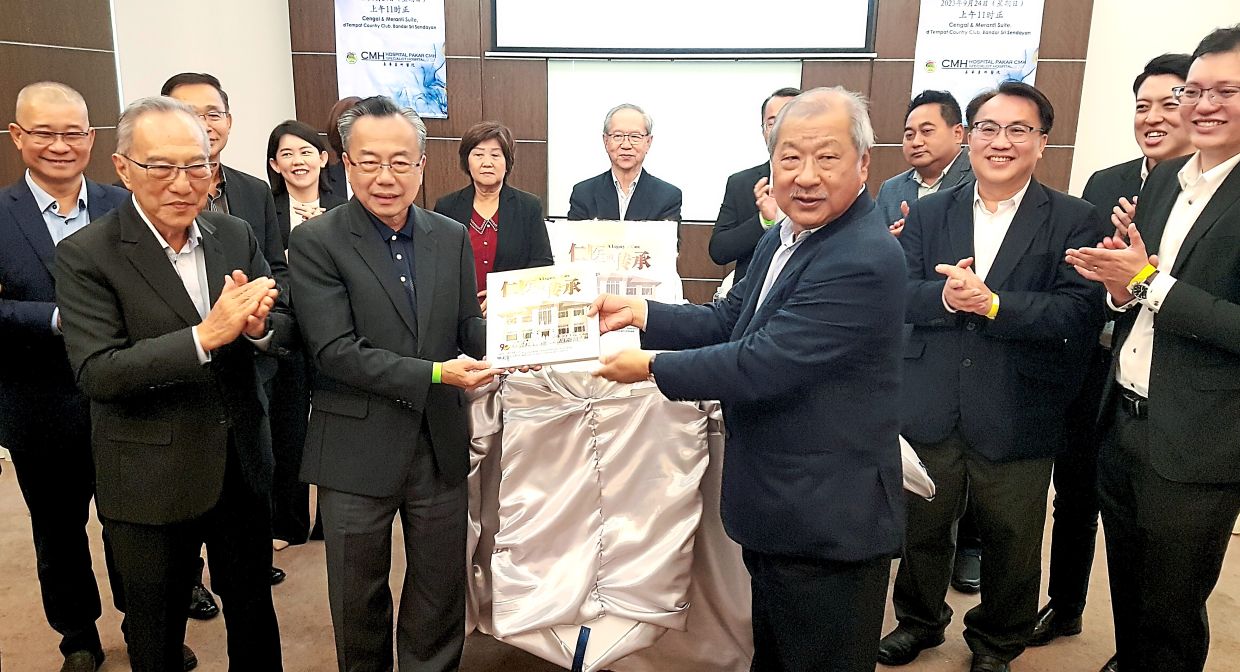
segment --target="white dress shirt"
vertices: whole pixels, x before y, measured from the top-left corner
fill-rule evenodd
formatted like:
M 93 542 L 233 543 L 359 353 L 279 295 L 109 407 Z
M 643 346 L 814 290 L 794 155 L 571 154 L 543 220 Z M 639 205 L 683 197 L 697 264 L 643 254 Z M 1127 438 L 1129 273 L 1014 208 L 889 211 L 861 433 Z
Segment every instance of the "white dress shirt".
M 942 184 L 943 179 L 963 153 L 962 151 L 958 151 L 957 155 L 953 159 L 943 170 L 939 175 L 937 180 L 932 184 L 928 184 L 914 168 L 913 173 L 913 179 L 918 185 L 918 199 L 925 197 L 927 195 L 937 192 Z
M 183 284 L 187 294 L 201 318 L 205 319 L 210 309 L 209 287 L 206 276 L 205 255 L 200 252 L 201 234 L 196 220 L 190 224 L 187 241 L 180 251 L 174 250 L 153 225 L 134 196 L 132 200 L 136 210 L 150 231 L 154 235 Z M 197 356 L 200 363 L 205 364 L 210 361 L 211 355 L 202 348 L 198 332 L 198 326 L 194 326 L 191 330 Z
M 1181 190 L 1169 215 L 1158 246 L 1159 272 L 1149 286 L 1149 291 L 1138 316 L 1120 354 L 1116 375 L 1117 382 L 1126 388 L 1144 397 L 1148 397 L 1156 315 L 1176 280 L 1171 274 L 1184 239 L 1222 183 L 1240 162 L 1240 153 L 1208 171 L 1202 172 L 1199 152 L 1183 166 L 1177 175 Z M 1131 302 L 1116 309 L 1125 310 L 1132 306 Z
M 1017 211 L 1031 183 L 1027 181 L 1023 187 L 1011 198 L 998 202 L 996 210 L 992 212 L 987 209 L 979 193 L 977 183 L 974 187 L 973 214 L 974 249 L 974 262 L 972 268 L 981 279 L 985 280 Z
M 619 207 L 619 219 L 624 221 L 632 195 L 635 192 L 641 173 L 640 169 L 637 175 L 635 176 L 628 192 L 626 193 L 619 180 L 615 175 L 614 171 L 612 172 L 613 182 L 617 195 Z

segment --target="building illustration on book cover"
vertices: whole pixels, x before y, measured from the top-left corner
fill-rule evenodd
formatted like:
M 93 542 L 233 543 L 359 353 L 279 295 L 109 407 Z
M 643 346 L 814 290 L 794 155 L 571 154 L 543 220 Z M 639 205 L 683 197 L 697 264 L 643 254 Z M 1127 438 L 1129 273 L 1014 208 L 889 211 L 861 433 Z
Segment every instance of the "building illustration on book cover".
M 548 223 L 548 230 L 557 263 L 591 263 L 598 269 L 598 292 L 640 297 L 676 304 L 683 300 L 680 279 L 677 273 L 677 224 L 673 222 L 642 222 L 639 227 L 630 222 L 595 221 L 557 221 Z
M 590 305 L 597 294 L 595 274 L 589 265 L 577 265 L 572 267 L 556 266 L 489 274 L 488 279 L 488 359 L 497 365 L 542 364 L 597 358 L 599 332 L 596 319 L 586 315 Z

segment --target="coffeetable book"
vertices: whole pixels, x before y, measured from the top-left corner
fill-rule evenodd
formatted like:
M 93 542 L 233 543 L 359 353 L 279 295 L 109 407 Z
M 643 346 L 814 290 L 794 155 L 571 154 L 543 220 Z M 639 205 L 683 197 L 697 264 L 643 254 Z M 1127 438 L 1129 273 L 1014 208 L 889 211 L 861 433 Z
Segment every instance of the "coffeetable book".
M 598 295 L 598 274 L 594 264 L 581 263 L 490 273 L 487 278 L 487 360 L 495 368 L 597 360 L 600 353 L 600 336 L 598 318 L 587 316 L 588 309 Z

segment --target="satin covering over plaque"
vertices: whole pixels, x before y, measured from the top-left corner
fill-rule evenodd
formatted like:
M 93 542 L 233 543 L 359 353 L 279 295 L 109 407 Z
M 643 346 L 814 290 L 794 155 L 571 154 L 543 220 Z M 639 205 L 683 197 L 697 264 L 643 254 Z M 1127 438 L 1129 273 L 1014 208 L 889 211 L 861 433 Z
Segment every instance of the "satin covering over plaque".
M 717 403 L 668 402 L 653 384 L 621 385 L 593 378 L 589 373 L 545 370 L 533 375 L 511 376 L 496 388 L 475 393 L 472 400 L 473 436 L 470 481 L 470 590 L 468 626 L 565 667 L 571 666 L 581 625 L 591 627 L 583 670 L 746 670 L 752 649 L 749 620 L 749 580 L 736 545 L 725 536 L 717 511 L 723 441 Z

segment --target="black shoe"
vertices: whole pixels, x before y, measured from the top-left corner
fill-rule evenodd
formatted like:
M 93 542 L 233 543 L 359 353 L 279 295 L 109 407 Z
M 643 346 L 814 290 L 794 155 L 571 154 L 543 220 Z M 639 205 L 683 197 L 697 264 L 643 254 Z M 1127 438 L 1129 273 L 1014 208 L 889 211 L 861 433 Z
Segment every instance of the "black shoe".
M 987 655 L 974 654 L 969 672 L 1010 672 L 1010 668 L 1008 662 L 1002 660 L 1002 659 Z
M 271 569 L 271 585 L 277 585 L 283 582 L 287 576 L 286 572 L 278 567 L 272 566 Z
M 1111 657 L 1101 669 L 1100 672 L 1118 672 L 1118 655 L 1116 655 Z
M 979 592 L 981 587 L 981 579 L 980 575 L 981 559 L 980 552 L 973 550 L 958 550 L 955 557 L 952 576 L 950 586 L 959 592 L 967 594 L 975 594 Z
M 219 610 L 213 595 L 203 584 L 199 583 L 192 590 L 188 611 L 188 616 L 196 620 L 210 620 L 218 615 Z
M 907 664 L 913 661 L 923 650 L 941 645 L 944 641 L 944 636 L 942 632 L 921 636 L 901 627 L 898 627 L 879 641 L 877 661 L 883 665 L 892 666 L 898 666 Z
M 1034 629 L 1027 641 L 1027 645 L 1033 647 L 1044 646 L 1059 637 L 1079 635 L 1082 631 L 1082 618 L 1080 614 L 1071 617 L 1047 604 L 1038 614 Z
M 102 664 L 103 660 L 103 655 L 84 650 L 73 652 L 67 655 L 59 672 L 96 672 Z
M 198 667 L 198 660 L 193 650 L 186 645 L 182 645 L 183 659 L 183 670 L 186 672 L 193 670 Z

